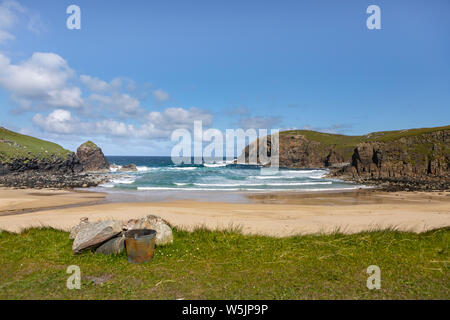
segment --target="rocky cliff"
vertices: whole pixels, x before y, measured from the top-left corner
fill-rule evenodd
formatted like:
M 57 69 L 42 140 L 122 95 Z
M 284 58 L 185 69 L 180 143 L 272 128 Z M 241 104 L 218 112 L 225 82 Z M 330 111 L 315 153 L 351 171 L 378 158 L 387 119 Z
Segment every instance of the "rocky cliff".
M 450 129 L 435 131 L 403 136 L 396 139 L 381 139 L 377 141 L 360 143 L 356 146 L 352 155 L 351 164 L 333 172 L 332 175 L 350 180 L 376 184 L 384 182 L 396 185 L 400 189 L 415 189 L 430 190 L 437 189 L 442 190 L 450 189 Z
M 67 173 L 78 173 L 82 170 L 82 166 L 79 160 L 75 154 L 67 150 L 56 144 L 28 136 L 13 132 L 4 128 L 0 127 L 0 175 L 17 172 L 35 171 L 44 172 Z
M 105 172 L 109 171 L 110 165 L 103 153 L 101 149 L 94 143 L 90 141 L 87 141 L 80 146 L 77 150 L 77 155 L 81 162 L 85 171 Z
M 83 166 L 76 154 L 63 148 L 57 144 L 17 133 L 0 127 L 0 186 L 15 187 L 42 188 L 67 188 L 95 186 L 106 181 L 109 178 L 104 175 L 91 174 L 83 172 Z
M 439 189 L 448 189 L 450 180 L 450 126 L 442 127 L 379 132 L 372 133 L 362 136 L 350 136 L 330 134 L 304 130 L 286 131 L 279 134 L 279 163 L 281 167 L 296 168 L 331 168 L 331 175 L 354 181 L 364 181 L 379 182 L 383 181 L 398 182 L 413 182 L 417 184 L 430 182 L 439 185 Z M 243 154 L 248 158 L 249 149 L 256 148 L 258 141 L 256 141 L 245 148 Z M 272 145 L 268 137 L 268 146 Z
M 352 155 L 351 165 L 346 167 L 341 171 L 348 173 L 355 177 L 366 178 L 402 178 L 406 177 L 415 179 L 427 176 L 434 177 L 447 177 L 450 173 L 450 130 L 442 130 L 438 131 L 405 137 L 390 141 L 383 141 L 365 142 L 357 145 Z
M 279 164 L 281 167 L 296 168 L 326 168 L 341 167 L 351 162 L 351 156 L 356 145 L 363 140 L 361 136 L 349 136 L 324 133 L 306 130 L 294 130 L 279 132 Z M 249 144 L 244 150 L 239 160 L 244 156 L 247 163 L 250 151 L 257 151 L 259 140 Z M 270 151 L 272 147 L 271 136 L 267 137 L 268 154 L 270 157 Z

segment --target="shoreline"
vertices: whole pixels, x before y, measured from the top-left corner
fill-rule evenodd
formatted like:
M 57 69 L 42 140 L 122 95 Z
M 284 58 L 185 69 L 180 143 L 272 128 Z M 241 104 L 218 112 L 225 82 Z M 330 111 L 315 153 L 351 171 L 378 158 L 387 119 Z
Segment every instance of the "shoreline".
M 243 190 L 238 191 L 234 190 L 225 190 L 221 191 L 213 190 L 179 190 L 175 189 L 169 190 L 133 190 L 109 188 L 104 189 L 100 187 L 96 187 L 84 189 L 73 189 L 78 191 L 99 192 L 105 194 L 105 202 L 109 203 L 128 202 L 163 202 L 181 200 L 190 200 L 204 202 L 244 203 L 254 203 L 258 197 L 264 197 L 274 195 L 285 195 L 300 196 L 314 194 L 334 194 L 358 192 L 362 192 L 365 190 L 378 190 L 373 186 L 360 186 L 356 188 L 317 189 L 287 189 L 283 190 L 277 189 L 262 189 L 257 191 Z
M 422 232 L 433 229 L 450 226 L 450 192 L 387 192 L 374 189 L 370 189 L 341 192 L 264 193 L 248 195 L 248 202 L 244 203 L 235 202 L 167 199 L 163 201 L 144 201 L 114 202 L 108 201 L 106 193 L 78 190 L 20 189 L 2 188 L 0 195 L 0 229 L 13 232 L 19 232 L 25 228 L 47 226 L 68 231 L 84 217 L 88 217 L 91 222 L 108 219 L 125 220 L 139 218 L 151 214 L 160 216 L 179 229 L 192 230 L 200 226 L 212 229 L 240 228 L 243 234 L 256 234 L 283 237 L 300 234 L 331 233 L 338 231 L 345 233 L 357 233 L 363 231 L 392 228 L 403 231 Z M 7 210 L 10 214 L 4 215 Z

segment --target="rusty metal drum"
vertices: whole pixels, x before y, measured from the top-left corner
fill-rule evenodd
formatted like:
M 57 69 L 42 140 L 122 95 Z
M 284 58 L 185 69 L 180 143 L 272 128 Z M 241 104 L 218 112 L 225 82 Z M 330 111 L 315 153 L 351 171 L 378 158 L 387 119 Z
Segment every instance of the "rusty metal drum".
M 128 258 L 128 261 L 132 263 L 141 263 L 149 261 L 153 258 L 156 238 L 156 231 L 148 229 L 137 229 L 125 232 L 125 245 Z

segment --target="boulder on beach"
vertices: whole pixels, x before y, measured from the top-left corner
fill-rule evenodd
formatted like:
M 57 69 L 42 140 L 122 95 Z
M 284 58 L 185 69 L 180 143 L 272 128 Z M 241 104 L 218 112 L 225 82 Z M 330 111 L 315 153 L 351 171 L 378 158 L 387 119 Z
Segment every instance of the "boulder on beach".
M 77 150 L 77 155 L 83 167 L 83 170 L 88 171 L 101 172 L 105 172 L 109 171 L 110 165 L 103 153 L 101 149 L 94 142 L 88 141 L 79 146 Z
M 123 228 L 127 230 L 140 229 L 151 229 L 156 231 L 156 245 L 164 245 L 173 243 L 173 235 L 172 230 L 168 223 L 160 217 L 153 215 L 149 215 L 145 217 L 140 219 L 135 219 L 129 220 L 127 224 Z
M 72 249 L 74 253 L 78 253 L 84 250 L 96 248 L 102 244 L 106 241 L 114 237 L 122 232 L 122 228 L 123 224 L 119 221 L 111 220 L 108 220 L 95 223 L 89 223 L 82 227 L 77 234 L 74 240 L 73 244 Z

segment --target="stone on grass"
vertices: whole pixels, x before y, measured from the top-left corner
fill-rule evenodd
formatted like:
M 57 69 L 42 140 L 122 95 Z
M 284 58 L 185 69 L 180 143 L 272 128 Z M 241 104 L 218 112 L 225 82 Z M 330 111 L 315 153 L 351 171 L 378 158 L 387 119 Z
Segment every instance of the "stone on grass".
M 119 254 L 123 252 L 125 248 L 125 237 L 121 236 L 120 237 L 116 237 L 109 240 L 97 248 L 95 252 L 98 253 L 110 255 L 111 254 Z
M 96 248 L 106 241 L 114 237 L 122 232 L 122 223 L 118 221 L 110 220 L 94 223 L 90 223 L 85 226 L 79 231 L 74 240 L 72 249 L 74 253 L 78 253 L 84 250 Z
M 145 217 L 140 219 L 135 219 L 129 220 L 125 227 L 127 230 L 140 229 L 151 229 L 156 231 L 156 242 L 155 240 L 156 245 L 164 245 L 173 243 L 173 235 L 172 230 L 168 223 L 160 217 L 153 215 L 149 215 Z
M 79 231 L 83 228 L 88 224 L 89 224 L 88 218 L 85 217 L 80 219 L 80 223 L 72 228 L 69 237 L 69 239 L 74 240 Z

